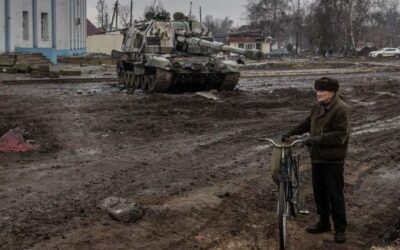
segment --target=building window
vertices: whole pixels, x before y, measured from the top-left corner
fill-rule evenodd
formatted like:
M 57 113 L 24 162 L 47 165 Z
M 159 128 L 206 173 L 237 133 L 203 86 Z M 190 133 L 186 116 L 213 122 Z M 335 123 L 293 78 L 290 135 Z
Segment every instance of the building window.
M 41 35 L 42 41 L 48 41 L 49 39 L 49 32 L 48 13 L 41 13 Z
M 23 40 L 29 40 L 29 16 L 28 11 L 23 11 L 22 15 L 23 19 L 22 25 L 23 27 Z
M 258 50 L 262 50 L 262 44 L 260 43 L 256 43 L 256 49 Z
M 255 49 L 256 48 L 256 44 L 250 43 L 249 43 L 245 45 L 245 48 L 248 49 Z
M 239 43 L 238 46 L 238 48 L 244 48 L 244 44 L 243 43 Z

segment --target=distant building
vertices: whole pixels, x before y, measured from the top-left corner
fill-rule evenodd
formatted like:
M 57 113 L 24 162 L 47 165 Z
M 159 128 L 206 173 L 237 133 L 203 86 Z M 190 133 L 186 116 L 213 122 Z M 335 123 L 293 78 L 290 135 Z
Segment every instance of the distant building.
M 121 50 L 122 43 L 124 37 L 121 31 L 108 32 L 103 28 L 96 28 L 94 24 L 87 20 L 87 53 L 97 53 L 111 55 L 112 50 Z
M 238 30 L 230 33 L 227 42 L 230 46 L 238 48 L 249 49 L 256 49 L 260 50 L 264 53 L 266 53 L 270 52 L 271 43 L 273 38 L 265 36 L 260 30 Z
M 68 56 L 82 54 L 86 53 L 86 4 L 87 0 L 0 0 L 0 53 L 12 53 L 16 52 L 27 53 L 41 53 L 49 59 L 52 63 L 57 63 L 57 56 Z
M 217 33 L 213 34 L 214 41 L 219 42 L 226 43 L 228 39 L 229 35 L 228 33 Z
M 86 19 L 87 25 L 87 36 L 89 36 L 97 34 L 105 34 L 106 32 L 104 28 L 98 28 L 88 19 Z

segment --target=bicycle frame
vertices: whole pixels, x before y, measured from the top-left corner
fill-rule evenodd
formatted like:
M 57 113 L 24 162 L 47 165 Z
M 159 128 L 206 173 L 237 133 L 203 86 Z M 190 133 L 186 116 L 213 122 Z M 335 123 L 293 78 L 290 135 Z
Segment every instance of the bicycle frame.
M 281 156 L 279 176 L 279 194 L 277 210 L 279 222 L 279 228 L 280 250 L 285 249 L 286 245 L 286 227 L 287 217 L 291 215 L 295 217 L 297 214 L 298 184 L 298 160 L 293 160 L 291 149 L 294 145 L 299 143 L 303 143 L 303 140 L 296 140 L 289 144 L 279 144 L 271 139 L 265 139 L 272 143 L 276 147 L 281 149 Z M 289 159 L 284 152 L 288 149 Z

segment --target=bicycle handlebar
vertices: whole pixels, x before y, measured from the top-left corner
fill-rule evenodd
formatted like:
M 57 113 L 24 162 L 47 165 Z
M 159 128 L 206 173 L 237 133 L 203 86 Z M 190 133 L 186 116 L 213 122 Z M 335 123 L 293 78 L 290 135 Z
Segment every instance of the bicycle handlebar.
M 264 138 L 263 140 L 271 142 L 275 147 L 280 148 L 289 148 L 294 146 L 295 145 L 300 143 L 304 143 L 304 139 L 300 139 L 296 140 L 289 144 L 283 144 L 285 143 L 280 144 L 276 143 L 273 139 L 268 138 Z

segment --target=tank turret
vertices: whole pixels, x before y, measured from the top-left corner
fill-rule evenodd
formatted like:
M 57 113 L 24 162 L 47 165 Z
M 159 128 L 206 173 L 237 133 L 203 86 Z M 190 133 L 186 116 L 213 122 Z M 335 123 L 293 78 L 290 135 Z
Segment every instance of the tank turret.
M 117 60 L 117 72 L 120 83 L 128 89 L 134 89 L 139 88 L 146 92 L 187 91 L 194 91 L 214 89 L 225 90 L 234 90 L 239 80 L 240 73 L 236 62 L 221 59 L 216 56 L 214 52 L 229 52 L 241 55 L 251 59 L 263 59 L 263 53 L 258 50 L 249 50 L 231 47 L 219 42 L 214 42 L 211 33 L 205 25 L 199 22 L 190 20 L 183 13 L 175 13 L 172 20 L 168 12 L 163 11 L 158 13 L 151 12 L 145 15 L 145 20 L 135 22 L 133 26 L 125 31 L 122 47 L 122 51 L 112 51 L 112 58 Z
M 204 39 L 200 39 L 195 37 L 191 37 L 177 36 L 177 41 L 183 43 L 204 48 L 208 48 L 212 49 L 216 51 L 228 52 L 237 54 L 242 55 L 249 59 L 251 59 L 258 60 L 263 58 L 264 54 L 260 50 L 252 49 L 246 49 L 231 47 L 226 45 L 226 44 L 218 42 L 212 42 Z

